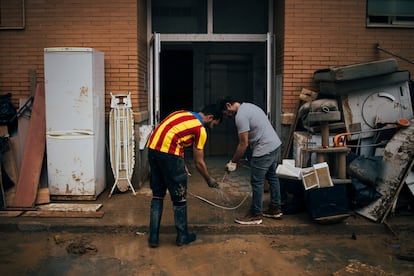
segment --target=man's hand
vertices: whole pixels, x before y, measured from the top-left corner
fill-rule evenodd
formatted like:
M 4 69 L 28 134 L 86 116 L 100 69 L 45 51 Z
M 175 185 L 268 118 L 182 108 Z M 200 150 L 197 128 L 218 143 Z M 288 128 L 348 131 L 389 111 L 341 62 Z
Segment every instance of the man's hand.
M 210 188 L 214 188 L 219 189 L 220 187 L 218 183 L 213 179 L 211 178 L 207 183 Z
M 237 168 L 237 163 L 232 162 L 232 160 L 230 160 L 226 165 L 225 167 L 226 171 L 231 172 L 235 171 Z

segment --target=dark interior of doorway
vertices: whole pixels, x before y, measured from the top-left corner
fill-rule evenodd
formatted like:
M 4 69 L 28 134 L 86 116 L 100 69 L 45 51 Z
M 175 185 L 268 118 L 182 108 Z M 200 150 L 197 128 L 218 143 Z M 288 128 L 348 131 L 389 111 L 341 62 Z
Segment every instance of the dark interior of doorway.
M 160 112 L 161 120 L 165 118 L 171 112 L 182 109 L 191 110 L 193 109 L 193 52 L 190 50 L 162 50 L 160 57 Z

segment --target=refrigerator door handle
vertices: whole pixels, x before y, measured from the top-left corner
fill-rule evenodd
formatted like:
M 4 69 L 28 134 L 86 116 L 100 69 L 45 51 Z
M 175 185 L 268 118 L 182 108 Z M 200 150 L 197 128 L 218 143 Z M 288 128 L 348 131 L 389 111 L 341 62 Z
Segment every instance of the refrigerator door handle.
M 46 133 L 47 137 L 56 138 L 76 139 L 77 137 L 82 138 L 95 135 L 93 131 L 85 130 L 73 130 L 71 131 L 51 131 Z
M 63 136 L 53 136 L 47 135 L 47 138 L 59 140 L 78 140 L 85 139 L 93 137 L 94 136 L 88 135 L 79 135 Z

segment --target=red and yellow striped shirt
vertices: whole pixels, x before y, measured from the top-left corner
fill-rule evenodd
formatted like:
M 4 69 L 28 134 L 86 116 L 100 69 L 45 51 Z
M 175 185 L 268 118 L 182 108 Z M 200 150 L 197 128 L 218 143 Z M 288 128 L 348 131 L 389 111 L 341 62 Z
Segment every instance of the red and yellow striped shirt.
M 171 114 L 160 123 L 154 130 L 147 143 L 148 148 L 158 151 L 183 157 L 184 155 L 184 148 L 194 144 L 197 149 L 204 149 L 207 138 L 207 132 L 201 121 L 190 111 L 180 110 L 182 111 L 177 111 Z

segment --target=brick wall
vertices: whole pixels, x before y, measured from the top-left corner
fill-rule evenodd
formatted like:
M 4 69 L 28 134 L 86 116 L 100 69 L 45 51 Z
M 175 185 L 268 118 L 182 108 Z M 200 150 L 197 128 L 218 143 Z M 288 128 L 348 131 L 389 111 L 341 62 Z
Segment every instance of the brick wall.
M 31 76 L 35 73 L 36 82 L 43 82 L 44 75 L 43 68 L 43 49 L 47 47 L 90 47 L 105 52 L 106 104 L 108 111 L 110 100 L 109 92 L 118 93 L 133 92 L 133 105 L 140 109 L 143 105 L 138 100 L 137 88 L 143 88 L 143 75 L 138 76 L 138 66 L 143 69 L 147 63 L 141 62 L 146 59 L 146 48 L 142 44 L 142 40 L 146 38 L 145 30 L 140 29 L 139 44 L 137 44 L 138 35 L 137 28 L 137 0 L 108 0 L 92 1 L 70 0 L 32 0 L 26 2 L 26 28 L 22 30 L 0 30 L 0 94 L 11 92 L 13 101 L 17 108 L 18 98 L 30 96 L 31 82 Z M 145 55 L 138 52 L 138 46 L 140 51 L 145 51 Z M 142 16 L 143 12 L 138 11 L 138 15 Z M 139 18 L 141 24 L 142 18 Z
M 22 30 L 0 30 L 0 94 L 11 92 L 16 105 L 20 97 L 27 97 L 33 87 L 33 81 L 43 82 L 43 49 L 47 47 L 93 47 L 105 53 L 106 88 L 107 93 L 106 104 L 108 111 L 110 101 L 109 92 L 124 93 L 131 91 L 135 111 L 147 111 L 146 69 L 147 65 L 146 0 L 111 0 L 91 1 L 69 0 L 26 0 L 26 28 Z M 317 90 L 312 80 L 313 72 L 319 69 L 388 58 L 391 57 L 374 48 L 378 42 L 383 48 L 414 61 L 414 44 L 412 40 L 414 29 L 378 28 L 365 28 L 365 0 L 287 0 L 275 2 L 275 25 L 277 52 L 277 74 L 283 74 L 283 112 L 293 112 L 296 105 L 298 95 L 302 88 Z M 410 70 L 414 75 L 414 65 L 397 59 L 401 70 Z
M 278 66 L 283 68 L 283 112 L 293 112 L 300 92 L 303 87 L 317 91 L 318 87 L 311 81 L 315 70 L 357 63 L 361 63 L 390 58 L 391 56 L 377 50 L 375 46 L 378 42 L 381 47 L 406 58 L 412 61 L 414 60 L 414 29 L 380 28 L 366 28 L 365 22 L 366 0 L 285 0 L 284 44 L 282 49 L 283 53 L 283 64 Z M 414 76 L 414 65 L 404 61 L 397 59 L 400 70 L 409 70 Z

